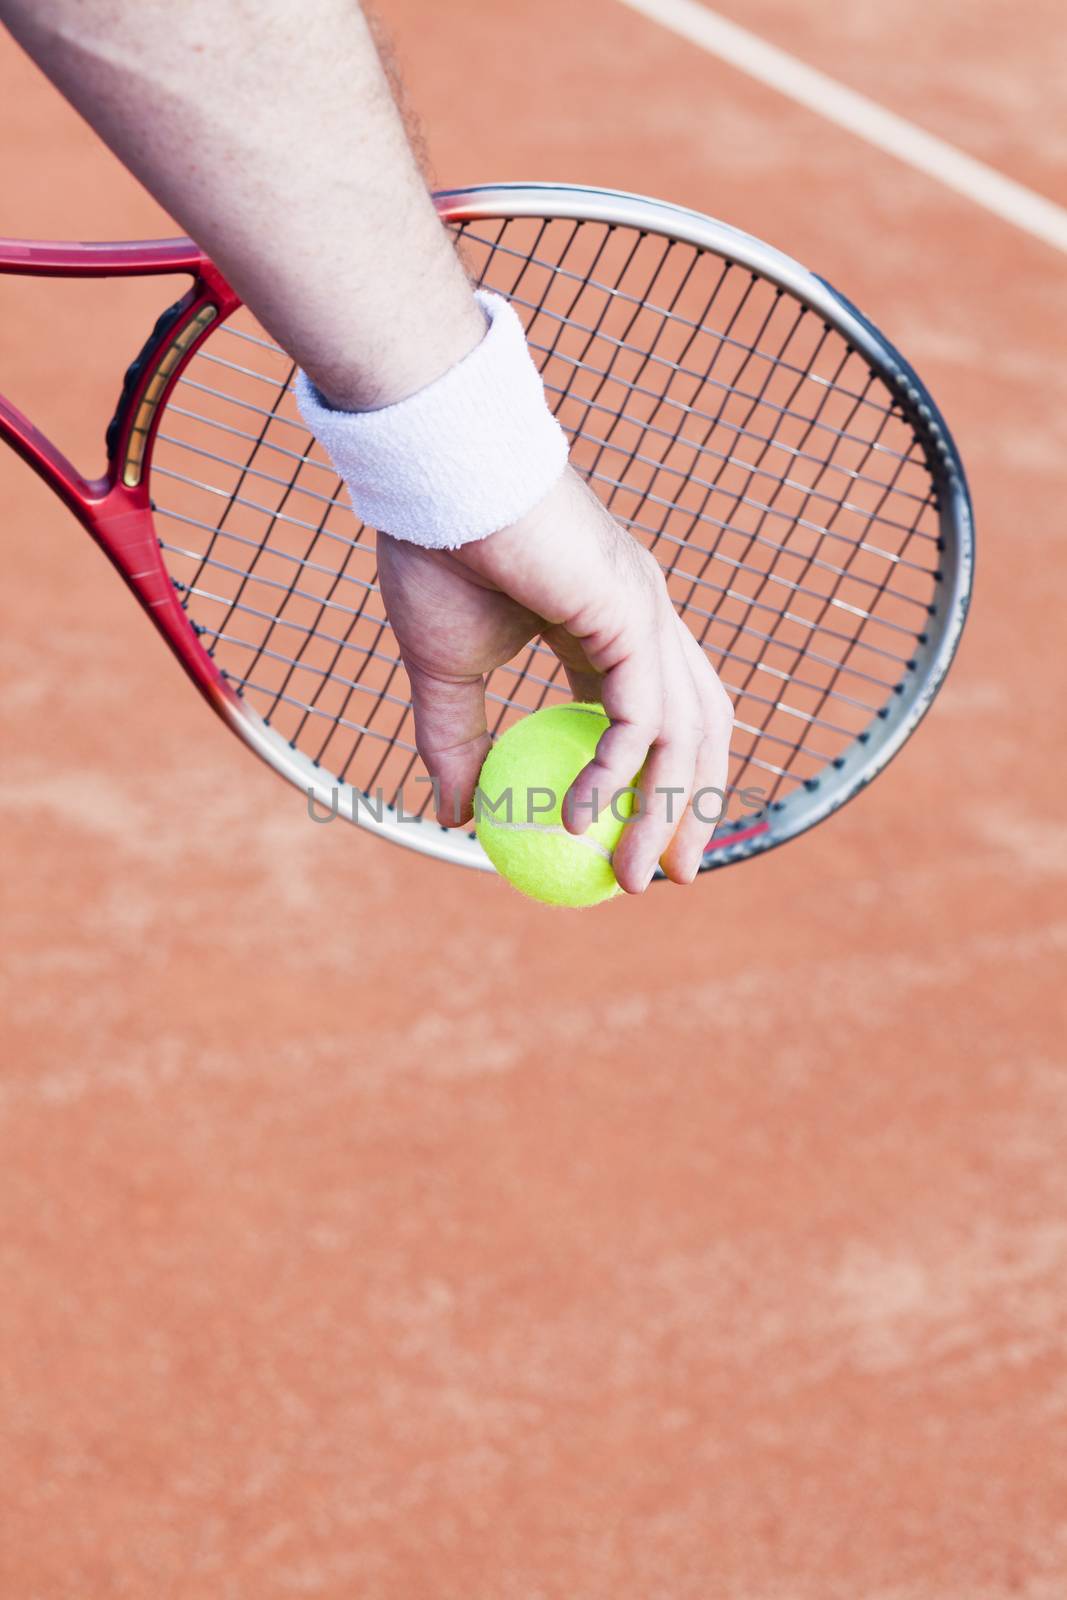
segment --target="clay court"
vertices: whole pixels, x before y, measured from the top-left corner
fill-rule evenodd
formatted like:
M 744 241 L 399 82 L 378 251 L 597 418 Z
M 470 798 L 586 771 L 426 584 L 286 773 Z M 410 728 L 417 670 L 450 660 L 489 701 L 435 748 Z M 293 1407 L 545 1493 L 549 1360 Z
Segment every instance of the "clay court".
M 0 1075 L 0 1595 L 19 1600 L 1054 1600 L 1067 1594 L 1067 1130 L 1064 692 L 1067 286 L 1063 251 L 619 1 L 381 0 L 440 184 L 549 178 L 655 194 L 728 220 L 799 258 L 865 308 L 922 372 L 954 431 L 969 473 L 980 543 L 974 606 L 950 680 L 917 736 L 866 795 L 797 843 L 682 890 L 667 883 L 585 914 L 542 910 L 488 875 L 458 872 L 342 827 L 310 828 L 304 804 L 210 719 L 93 545 L 14 455 L 0 458 L 3 541 L 3 1069 Z M 1049 0 L 784 5 L 726 0 L 717 13 L 1059 206 L 1067 205 L 1063 15 Z M 3 388 L 94 472 L 126 362 L 172 294 L 165 282 L 64 283 L 3 281 Z M 152 238 L 175 228 L 5 37 L 0 52 L 4 234 L 77 239 Z

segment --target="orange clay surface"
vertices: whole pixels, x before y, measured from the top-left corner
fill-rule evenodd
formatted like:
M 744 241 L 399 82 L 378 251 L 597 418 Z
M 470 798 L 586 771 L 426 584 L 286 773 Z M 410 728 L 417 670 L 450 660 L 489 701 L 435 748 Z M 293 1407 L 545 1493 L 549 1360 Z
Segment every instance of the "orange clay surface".
M 653 192 L 723 216 L 787 249 L 842 287 L 895 337 L 931 384 L 969 461 L 981 542 L 975 610 L 950 684 L 914 743 L 870 792 L 813 836 L 750 866 L 584 914 L 542 912 L 491 879 L 440 868 L 339 827 L 311 828 L 301 802 L 211 720 L 89 541 L 14 457 L 0 461 L 4 974 L 0 1087 L 0 1597 L 12 1600 L 1061 1600 L 1067 1591 L 1067 1148 L 1064 682 L 1067 272 L 1064 258 L 608 0 L 382 0 L 441 182 L 556 176 Z M 1063 16 L 1051 0 L 729 2 L 735 20 L 1064 203 Z M 2 384 L 93 470 L 123 367 L 172 291 L 165 285 L 0 284 Z M 173 229 L 10 45 L 0 48 L 3 231 L 91 238 L 157 235 Z

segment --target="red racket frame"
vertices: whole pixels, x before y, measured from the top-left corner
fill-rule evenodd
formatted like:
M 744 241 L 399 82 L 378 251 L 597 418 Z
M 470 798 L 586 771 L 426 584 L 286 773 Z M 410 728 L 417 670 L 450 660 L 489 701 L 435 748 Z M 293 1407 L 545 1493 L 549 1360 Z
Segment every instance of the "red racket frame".
M 88 531 L 159 626 L 167 643 L 216 710 L 222 712 L 236 697 L 200 644 L 164 565 L 152 519 L 147 481 L 153 434 L 146 437 L 142 470 L 135 484 L 123 483 L 119 467 L 126 457 L 141 402 L 156 379 L 156 369 L 145 357 L 165 336 L 153 334 L 131 369 L 115 415 L 116 430 L 104 476 L 87 479 L 52 441 L 11 401 L 0 393 L 0 435 L 51 488 Z M 221 273 L 192 240 L 179 238 L 163 240 L 93 243 L 0 239 L 0 274 L 76 279 L 189 274 L 194 284 L 179 302 L 169 332 L 184 330 L 208 307 L 212 314 L 183 349 L 154 396 L 157 412 L 178 376 L 212 326 L 241 304 Z

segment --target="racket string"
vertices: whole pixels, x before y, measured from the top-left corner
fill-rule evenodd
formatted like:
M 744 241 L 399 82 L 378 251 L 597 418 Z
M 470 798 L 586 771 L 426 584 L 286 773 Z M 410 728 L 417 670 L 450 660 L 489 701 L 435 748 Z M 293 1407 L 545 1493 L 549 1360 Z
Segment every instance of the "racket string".
M 778 579 L 779 575 L 769 571 L 764 576 L 742 611 L 740 619 L 735 628 L 747 622 L 751 614 L 753 605 L 765 593 L 768 582 Z M 822 409 L 833 389 L 826 387 L 815 410 L 810 427 L 800 439 L 801 446 L 806 443 L 811 430 L 818 425 Z M 812 314 L 802 307 L 800 313 L 788 335 L 784 349 L 804 318 Z M 847 347 L 839 360 L 835 377 L 839 376 L 847 364 L 849 358 Z M 758 531 L 763 522 L 762 516 L 757 522 L 755 530 L 749 532 L 747 549 L 751 549 L 752 542 L 759 536 Z M 780 791 L 782 782 L 780 778 L 773 787 L 767 802 L 773 803 Z M 816 355 L 822 352 L 829 330 L 824 330 L 816 347 Z M 813 552 L 809 552 L 801 573 L 810 570 L 815 558 Z M 802 648 L 794 647 L 795 664 L 799 662 L 803 654 Z M 770 721 L 769 712 L 760 726 L 762 732 L 766 732 Z M 842 569 L 833 574 L 839 584 L 840 578 L 845 575 Z M 827 608 L 824 603 L 817 620 L 821 621 Z M 835 593 L 829 604 L 841 605 Z M 736 630 L 729 640 L 731 646 L 736 640 L 738 635 Z M 751 676 L 751 672 L 743 683 L 742 690 L 746 689 Z M 799 383 L 794 379 L 793 396 L 798 391 Z M 858 407 L 859 401 L 853 400 L 853 405 Z
M 249 538 L 230 529 L 219 529 L 213 524 L 157 503 L 156 510 L 158 516 L 173 519 L 260 552 L 263 548 L 262 541 Z M 246 569 L 223 561 L 216 555 L 203 554 L 161 539 L 160 544 L 165 553 L 197 562 L 240 576 L 245 575 Z M 816 625 L 794 613 L 781 611 L 769 603 L 751 602 L 749 596 L 702 579 L 704 586 L 723 596 L 736 598 L 755 609 L 762 609 L 804 628 L 814 629 Z M 823 627 L 818 630 L 827 636 L 872 652 L 902 668 L 907 665 L 907 659 L 866 641 L 856 641 L 852 635 L 841 633 Z M 273 559 L 296 565 L 304 571 L 320 573 L 333 578 L 336 569 L 280 549 L 275 549 L 271 551 Z M 256 583 L 274 589 L 285 591 L 289 597 L 320 604 L 322 597 L 274 580 L 260 572 L 255 575 Z M 831 665 L 889 690 L 893 685 L 852 667 L 845 668 L 839 663 L 810 650 L 805 650 L 805 660 Z M 364 591 L 376 593 L 378 588 L 373 582 L 344 571 L 343 578 Z M 746 624 L 739 628 L 739 632 L 765 643 L 773 642 L 773 635 L 764 633 Z M 686 608 L 688 615 L 712 622 L 717 620 L 715 613 L 698 607 L 691 603 Z M 359 613 L 331 596 L 325 602 L 327 608 L 339 610 L 350 617 Z M 866 618 L 869 614 L 838 599 L 835 604 L 854 615 Z M 722 652 L 722 648 L 705 640 L 707 650 Z M 350 547 L 353 551 L 362 549 L 356 545 Z M 773 670 L 764 663 L 759 663 L 767 670 Z M 895 630 L 906 634 L 906 629 Z
M 322 642 L 394 665 L 395 657 L 372 647 L 283 615 L 281 611 L 262 610 L 242 599 L 233 609 L 264 623 L 315 636 Z M 710 644 L 707 649 L 717 660 L 735 662 L 803 689 L 818 691 L 821 686 L 769 666 L 764 662 Z M 202 621 L 197 624 L 198 635 L 246 649 L 255 648 L 249 641 Z M 174 579 L 178 591 L 224 609 L 230 603 L 224 596 L 202 587 L 189 585 Z M 882 701 L 870 703 L 836 689 L 827 696 L 870 716 L 876 715 Z M 193 552 L 162 540 L 161 547 L 170 556 L 193 558 Z M 892 684 L 849 668 L 851 673 L 885 691 L 892 690 Z M 302 664 L 300 656 L 269 652 L 273 658 L 293 666 Z M 533 655 L 555 662 L 555 658 L 543 643 L 533 648 Z M 787 703 L 777 698 L 772 704 L 789 714 L 802 715 Z M 724 686 L 734 695 L 741 696 L 740 685 L 724 676 Z M 496 671 L 504 676 L 522 671 L 511 663 L 506 663 Z M 365 621 L 387 627 L 387 618 L 364 613 Z M 538 677 L 531 672 L 528 678 L 545 688 L 552 688 L 552 679 Z M 214 559 L 212 564 L 227 572 L 240 572 L 237 568 Z M 765 704 L 772 703 L 753 691 L 746 691 L 752 700 Z M 295 589 L 295 598 L 313 601 L 317 598 Z M 351 618 L 360 615 L 354 608 L 342 608 Z M 843 734 L 846 730 L 834 726 L 833 731 Z M 309 665 L 307 671 L 322 671 Z M 770 635 L 756 635 L 766 641 Z M 812 657 L 825 663 L 826 658 Z
M 879 490 L 885 487 L 885 480 L 860 474 L 841 463 L 827 462 L 825 457 L 800 451 L 776 436 L 768 435 L 741 428 L 724 417 L 720 424 L 723 430 L 761 445 L 772 443 L 776 450 L 817 467 L 827 467 L 853 479 L 859 484 L 866 484 Z M 253 434 L 199 413 L 190 413 L 172 403 L 167 406 L 168 412 L 186 416 L 246 440 L 265 449 L 305 462 L 306 466 L 333 473 L 328 461 L 280 445 L 275 441 Z M 198 392 L 282 424 L 307 436 L 307 430 L 302 424 L 281 416 L 273 416 L 269 409 L 183 375 L 177 383 L 186 385 Z M 647 432 L 676 443 L 680 435 L 675 431 L 650 427 Z M 559 401 L 568 391 L 545 380 L 545 390 Z M 926 498 L 898 486 L 896 494 L 904 500 L 922 501 Z M 672 405 L 700 419 L 705 415 L 683 406 L 675 400 L 671 400 Z M 709 446 L 703 451 L 713 459 L 727 459 Z M 528 341 L 534 353 L 547 354 L 548 348 Z M 583 369 L 592 376 L 602 376 L 602 369 L 587 366 Z M 593 408 L 613 416 L 617 413 L 611 407 L 594 405 Z M 729 457 L 731 464 L 749 466 L 745 459 Z M 642 397 L 654 397 L 654 391 L 637 390 Z M 221 335 L 233 332 L 228 326 L 216 331 Z M 936 534 L 926 533 L 926 538 L 935 539 Z M 865 441 L 854 439 L 849 442 L 860 443 Z M 839 497 L 827 496 L 836 502 Z M 779 482 L 779 475 L 771 474 Z M 895 457 L 897 452 L 887 452 Z
M 516 250 L 497 244 L 495 254 L 500 255 L 510 254 L 526 261 L 528 265 L 542 267 L 558 278 L 574 278 L 583 283 L 585 288 L 598 290 L 618 301 L 642 305 L 639 297 L 619 288 L 597 281 L 592 275 L 585 277 L 568 272 L 566 268 L 537 258 L 535 252 L 527 256 Z M 644 306 L 653 313 L 668 315 L 681 326 L 698 333 L 704 331 L 702 321 L 687 319 L 675 311 L 667 311 L 647 300 Z M 728 345 L 732 344 L 742 352 L 747 352 L 752 346 L 739 340 L 734 342 L 727 334 L 719 334 L 721 341 Z M 790 369 L 802 376 L 812 378 L 812 374 L 802 366 Z M 723 261 L 723 277 L 731 270 L 742 270 Z M 241 331 L 231 330 L 237 333 L 238 337 L 255 338 Z M 687 246 L 694 251 L 695 258 L 701 254 L 695 246 Z M 788 363 L 782 362 L 784 370 L 790 370 Z M 880 409 L 890 411 L 894 408 L 890 405 Z M 824 381 L 815 377 L 815 382 Z
M 567 332 L 586 334 L 587 346 L 605 345 L 613 357 L 628 354 L 639 357 L 643 366 L 662 365 L 673 375 L 690 379 L 700 388 L 710 387 L 721 393 L 723 401 L 734 399 L 763 403 L 783 419 L 809 424 L 811 418 L 778 403 L 764 401 L 762 396 L 697 371 L 605 333 L 597 326 L 589 328 L 558 313 L 546 312 L 539 306 L 516 296 L 512 302 L 519 310 L 527 310 L 533 318 L 546 314 L 558 323 L 557 336 Z M 627 387 L 631 393 L 677 409 L 687 415 L 704 422 L 721 420 L 656 389 L 627 379 Z M 204 363 L 218 366 L 233 374 L 253 378 L 273 386 L 273 379 L 203 349 L 199 357 Z M 580 357 L 567 356 L 566 360 L 575 373 L 584 372 L 606 383 L 615 376 L 610 365 L 604 368 L 595 367 Z M 528 341 L 532 351 L 547 362 L 558 354 L 557 344 L 542 344 L 532 337 Z M 869 443 L 862 435 L 851 435 L 831 424 L 821 424 L 826 430 L 857 444 Z M 798 371 L 773 357 L 764 381 L 777 373 Z M 839 398 L 856 398 L 850 390 L 820 380 L 820 384 Z M 224 392 L 187 379 L 191 386 L 228 398 Z M 245 408 L 270 416 L 270 410 L 245 400 Z M 880 416 L 894 416 L 890 408 L 872 405 L 871 409 Z M 744 347 L 749 355 L 767 361 L 766 353 Z M 810 373 L 800 372 L 799 382 L 812 382 Z M 306 433 L 301 423 L 292 422 L 291 426 Z M 801 316 L 814 315 L 802 307 Z
M 509 297 L 523 316 L 551 403 L 572 440 L 572 459 L 618 518 L 661 559 L 672 598 L 722 677 L 737 709 L 730 792 L 756 786 L 767 804 L 818 778 L 882 712 L 909 668 L 936 597 L 938 522 L 930 470 L 891 394 L 838 333 L 790 295 L 742 267 L 693 246 L 621 225 L 542 218 L 507 218 L 457 228 L 472 277 Z M 295 411 L 292 364 L 243 312 L 209 337 L 177 384 L 154 443 L 152 489 L 160 523 L 183 530 L 162 540 L 169 571 L 207 650 L 247 702 L 324 772 L 413 805 L 404 788 L 419 771 L 406 675 L 378 595 L 373 536 L 354 520 L 342 485 Z M 488 680 L 491 728 L 568 692 L 560 665 L 543 641 L 535 640 Z M 428 788 L 414 809 L 426 813 Z
M 155 469 L 162 476 L 266 517 L 271 528 L 276 523 L 297 527 L 321 537 L 333 538 L 344 544 L 349 552 L 359 548 L 369 554 L 369 548 L 326 529 L 323 522 L 315 525 L 281 510 L 275 510 L 192 476 L 161 465 Z M 706 564 L 717 557 L 739 570 L 764 576 L 761 569 L 674 535 L 664 535 L 661 529 L 652 530 L 645 524 L 635 524 L 652 535 L 651 548 L 664 538 L 684 550 L 704 557 Z M 909 605 L 921 606 L 925 603 L 915 597 L 893 590 L 871 578 L 859 576 L 856 581 Z M 897 555 L 845 538 L 850 547 L 863 549 L 895 564 L 903 564 L 934 577 L 932 570 L 915 563 L 901 563 Z M 782 554 L 791 554 L 790 546 L 753 534 L 749 542 Z M 808 565 L 838 577 L 851 575 L 848 567 L 841 567 L 813 558 Z M 644 496 L 645 503 L 670 511 L 674 504 L 666 498 L 649 493 Z M 795 525 L 822 536 L 833 536 L 831 531 L 797 517 Z M 627 489 L 626 481 L 597 474 L 595 481 L 613 489 Z M 700 516 L 697 519 L 720 531 L 730 531 L 732 524 L 725 520 Z M 692 574 L 672 565 L 667 569 L 673 573 L 679 573 L 696 586 L 703 582 L 701 574 Z M 323 496 L 315 496 L 329 507 L 343 507 L 339 499 Z M 791 584 L 798 592 L 822 599 L 821 592 Z M 315 566 L 307 554 L 302 559 L 308 566 Z M 862 612 L 869 620 L 880 621 L 869 612 Z M 220 526 L 219 534 L 228 531 Z
M 851 544 L 857 542 L 847 535 L 802 517 L 795 517 L 783 509 L 743 495 L 738 502 L 748 508 L 778 516 L 790 524 Z M 241 465 L 239 461 L 160 430 L 158 437 L 176 449 L 236 469 Z M 660 462 L 636 450 L 627 457 L 632 463 L 653 467 L 700 488 L 710 487 L 710 483 L 695 472 L 687 474 L 683 468 Z M 881 558 L 935 576 L 937 571 L 919 562 L 910 562 L 892 551 L 860 541 L 860 547 Z M 810 489 L 811 498 L 825 499 L 831 505 L 861 518 L 874 521 L 872 512 L 820 490 Z M 347 501 L 344 495 L 333 497 L 301 484 L 299 493 L 312 501 L 347 510 Z M 806 485 L 788 477 L 781 478 L 763 468 L 752 468 L 754 476 L 765 476 L 787 489 L 806 490 Z M 287 481 L 261 468 L 248 467 L 248 475 L 283 488 Z M 628 487 L 625 483 L 598 472 L 587 474 L 597 481 L 613 487 Z M 911 534 L 911 528 L 887 518 L 879 518 L 880 522 L 900 533 Z M 598 447 L 608 442 L 587 428 L 585 434 L 586 441 Z M 167 475 L 197 485 L 198 480 L 170 469 L 162 469 Z M 228 493 L 225 489 L 199 482 L 206 492 L 222 495 Z M 209 420 L 197 414 L 181 410 L 182 415 L 204 423 Z M 722 520 L 708 517 L 709 524 L 721 529 L 727 526 Z M 725 464 L 740 465 L 735 457 L 721 457 Z M 313 464 L 311 458 L 301 457 L 295 452 L 285 452 L 295 458 Z M 789 547 L 779 544 L 772 547 L 783 551 Z

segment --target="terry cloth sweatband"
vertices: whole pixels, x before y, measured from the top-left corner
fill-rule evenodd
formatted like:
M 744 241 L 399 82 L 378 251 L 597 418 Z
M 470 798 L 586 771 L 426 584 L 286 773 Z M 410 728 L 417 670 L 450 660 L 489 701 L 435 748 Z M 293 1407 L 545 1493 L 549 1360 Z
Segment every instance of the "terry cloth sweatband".
M 425 547 L 449 549 L 480 539 L 514 522 L 544 498 L 562 474 L 569 453 L 567 437 L 547 406 L 542 380 L 527 347 L 523 325 L 512 307 L 500 296 L 479 289 L 475 294 L 489 321 L 485 337 L 462 361 L 424 389 L 398 403 L 368 413 L 333 410 L 303 372 L 297 373 L 296 396 L 302 416 L 347 485 L 356 515 L 370 526 Z

